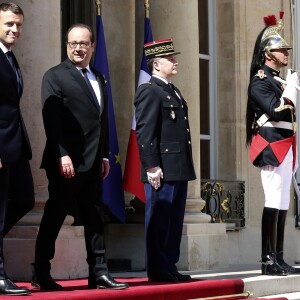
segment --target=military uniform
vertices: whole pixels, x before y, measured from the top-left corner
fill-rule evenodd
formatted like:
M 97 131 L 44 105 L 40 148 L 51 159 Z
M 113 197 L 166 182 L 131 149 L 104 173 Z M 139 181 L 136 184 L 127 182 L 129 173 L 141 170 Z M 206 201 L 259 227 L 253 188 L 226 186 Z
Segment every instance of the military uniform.
M 156 166 L 161 166 L 164 176 L 164 181 L 175 181 L 182 180 L 186 181 L 195 179 L 195 173 L 193 165 L 190 130 L 188 116 L 188 108 L 187 104 L 177 88 L 177 92 L 181 99 L 179 99 L 172 87 L 153 75 L 150 82 L 144 84 L 139 87 L 136 93 L 135 100 L 136 112 L 136 132 L 138 140 L 142 169 L 141 170 L 141 181 L 148 182 L 146 173 L 146 169 Z
M 193 164 L 190 131 L 187 104 L 177 88 L 173 89 L 164 79 L 152 76 L 150 82 L 141 85 L 138 89 L 135 96 L 136 131 L 141 162 L 141 180 L 145 182 L 146 202 L 146 256 L 146 262 L 148 277 L 159 278 L 164 274 L 177 272 L 176 264 L 179 259 L 179 254 L 187 192 L 187 182 L 196 178 Z M 159 189 L 155 190 L 148 182 L 146 170 L 157 166 L 161 168 L 164 176 Z
M 291 273 L 299 273 L 299 269 L 290 266 L 284 260 L 284 235 L 286 218 L 290 202 L 290 188 L 296 160 L 295 133 L 295 108 L 297 95 L 298 73 L 289 70 L 285 81 L 279 77 L 279 71 L 282 67 L 287 66 L 290 47 L 280 34 L 283 28 L 283 12 L 281 12 L 279 23 L 273 14 L 264 18 L 266 27 L 258 34 L 254 48 L 250 71 L 250 81 L 248 89 L 248 98 L 246 120 L 246 139 L 248 146 L 250 143 L 250 158 L 253 164 L 261 169 L 261 178 L 265 199 L 261 223 L 261 270 L 263 275 L 285 276 Z M 279 82 L 285 82 L 284 86 Z
M 249 86 L 249 99 L 252 110 L 254 111 L 256 120 L 254 125 L 257 131 L 251 142 L 250 157 L 254 165 L 258 167 L 269 165 L 276 167 L 280 165 L 286 156 L 291 146 L 293 146 L 295 140 L 294 138 L 293 123 L 295 120 L 294 106 L 292 102 L 287 99 L 281 99 L 281 97 L 283 90 L 281 83 L 274 78 L 274 76 L 279 76 L 279 71 L 273 69 L 266 65 L 264 65 L 262 70 L 260 70 L 252 79 Z M 287 107 L 281 110 L 280 107 Z M 262 119 L 262 123 L 258 121 Z

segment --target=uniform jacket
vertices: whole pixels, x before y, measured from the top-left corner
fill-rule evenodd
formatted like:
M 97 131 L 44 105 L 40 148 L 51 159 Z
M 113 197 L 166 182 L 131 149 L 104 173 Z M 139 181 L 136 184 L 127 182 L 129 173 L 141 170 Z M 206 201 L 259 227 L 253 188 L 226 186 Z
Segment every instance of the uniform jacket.
M 177 97 L 173 89 L 161 80 L 152 76 L 150 82 L 141 85 L 137 90 L 134 103 L 136 108 L 135 112 L 136 120 L 136 132 L 138 143 L 141 162 L 141 180 L 147 183 L 146 169 L 153 167 L 160 166 L 163 172 L 165 181 L 187 181 L 196 179 L 193 163 L 190 130 L 188 116 L 188 107 L 186 102 L 178 90 L 176 91 L 180 94 L 181 100 Z
M 109 153 L 107 95 L 104 78 L 101 74 L 91 67 L 91 69 L 96 76 L 100 89 L 102 101 L 104 108 L 101 115 L 99 110 L 93 102 L 91 94 L 81 73 L 69 59 L 47 71 L 43 77 L 42 86 L 42 95 L 43 117 L 44 125 L 47 138 L 46 144 L 43 155 L 42 163 L 41 167 L 44 168 L 56 162 L 57 158 L 67 155 L 71 157 L 73 165 L 76 171 L 81 172 L 85 172 L 91 168 L 95 160 L 96 155 L 103 157 L 108 157 Z
M 265 76 L 262 78 L 256 75 L 253 77 L 249 85 L 248 92 L 251 109 L 256 113 L 256 120 L 262 116 L 265 112 L 270 117 L 269 121 L 280 122 L 278 121 L 292 122 L 292 115 L 290 109 L 286 109 L 276 113 L 275 109 L 280 106 L 280 100 L 283 90 L 281 83 L 274 79 L 274 76 L 279 76 L 279 72 L 265 65 L 264 65 L 263 69 Z M 293 136 L 294 134 L 293 130 L 271 127 L 265 127 L 263 126 L 259 128 L 257 133 L 269 143 L 256 158 L 253 163 L 256 166 L 261 167 L 266 165 L 277 166 L 281 163 L 276 157 L 272 148 L 278 142 Z M 283 105 L 287 104 L 293 106 L 293 103 L 286 100 L 285 99 Z M 255 143 L 256 140 L 254 136 L 252 143 Z
M 20 156 L 22 151 L 26 158 L 31 159 L 32 155 L 30 144 L 27 133 L 20 110 L 20 99 L 23 91 L 18 91 L 18 83 L 16 75 L 7 58 L 3 51 L 0 49 L 0 157 L 3 162 L 15 162 Z M 18 69 L 20 68 L 12 52 L 13 58 Z

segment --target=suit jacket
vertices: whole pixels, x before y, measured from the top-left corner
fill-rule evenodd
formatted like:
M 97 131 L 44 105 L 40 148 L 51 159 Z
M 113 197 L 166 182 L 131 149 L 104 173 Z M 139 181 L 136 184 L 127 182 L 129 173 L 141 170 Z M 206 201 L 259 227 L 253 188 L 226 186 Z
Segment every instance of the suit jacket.
M 22 94 L 22 90 L 18 91 L 18 83 L 16 75 L 7 58 L 3 51 L 0 49 L 0 157 L 3 162 L 15 162 L 20 156 L 22 151 L 26 158 L 31 159 L 32 155 L 30 144 L 27 133 L 20 110 L 20 99 Z M 19 71 L 19 66 L 12 52 L 12 56 L 16 66 Z M 21 74 L 20 70 L 18 74 Z
M 142 181 L 147 182 L 146 169 L 157 166 L 161 167 L 163 172 L 165 181 L 186 181 L 196 179 L 193 163 L 190 130 L 188 116 L 188 107 L 186 102 L 178 89 L 177 90 L 181 98 L 181 102 L 172 88 L 161 80 L 152 76 L 150 82 L 140 85 L 136 92 L 134 104 L 136 108 L 135 112 L 136 120 L 136 132 L 138 143 L 141 162 L 141 177 Z
M 261 78 L 255 75 L 251 80 L 248 88 L 248 92 L 251 109 L 255 112 L 256 120 L 266 113 L 270 117 L 269 121 L 280 122 L 278 121 L 292 122 L 292 113 L 290 109 L 286 109 L 278 112 L 274 110 L 280 106 L 283 90 L 280 83 L 274 79 L 274 76 L 279 76 L 279 72 L 265 65 L 264 64 L 263 69 L 265 76 Z M 288 138 L 294 135 L 293 130 L 277 128 L 275 127 L 265 127 L 263 126 L 258 129 L 259 134 L 268 142 L 273 143 Z M 256 166 L 261 167 L 267 165 L 278 166 L 279 163 L 278 159 L 274 153 L 271 145 L 268 145 L 256 158 L 253 163 Z M 286 100 L 284 100 L 284 105 L 288 104 L 293 107 L 293 103 Z
M 101 74 L 91 67 L 91 69 L 96 76 L 101 93 L 102 102 L 105 106 L 101 114 L 99 110 L 93 102 L 93 98 L 81 73 L 69 59 L 47 71 L 44 76 L 42 82 L 42 96 L 43 116 L 44 126 L 47 138 L 46 144 L 43 155 L 41 168 L 45 168 L 53 166 L 59 157 L 67 155 L 71 157 L 74 167 L 77 172 L 84 172 L 89 170 L 92 166 L 97 154 L 100 159 L 109 155 L 108 126 L 108 115 L 107 94 L 104 77 Z

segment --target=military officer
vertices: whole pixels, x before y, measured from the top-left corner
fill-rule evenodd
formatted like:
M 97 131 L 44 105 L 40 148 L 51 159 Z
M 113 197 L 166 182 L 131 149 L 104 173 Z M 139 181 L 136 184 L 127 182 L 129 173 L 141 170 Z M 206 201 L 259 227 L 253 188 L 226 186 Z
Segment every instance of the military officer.
M 149 280 L 166 282 L 189 281 L 191 277 L 178 272 L 176 265 L 179 259 L 181 238 L 187 193 L 188 181 L 196 179 L 193 163 L 190 130 L 189 124 L 187 103 L 180 92 L 170 81 L 177 73 L 178 64 L 175 57 L 180 52 L 175 52 L 172 39 L 166 39 L 145 44 L 144 48 L 148 66 L 152 74 L 150 81 L 138 87 L 135 97 L 136 131 L 141 162 L 141 179 L 144 183 L 146 198 L 146 214 L 145 218 L 146 236 L 146 267 Z

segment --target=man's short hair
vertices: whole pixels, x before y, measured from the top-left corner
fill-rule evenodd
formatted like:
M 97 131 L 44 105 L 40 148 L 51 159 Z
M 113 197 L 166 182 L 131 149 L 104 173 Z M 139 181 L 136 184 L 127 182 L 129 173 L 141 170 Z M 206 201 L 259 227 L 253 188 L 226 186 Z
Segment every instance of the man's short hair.
M 153 63 L 155 59 L 156 58 L 152 58 L 148 60 L 147 61 L 147 65 L 150 72 L 152 73 L 153 69 Z
M 0 4 L 0 11 L 10 11 L 14 13 L 15 14 L 22 15 L 24 18 L 24 14 L 22 9 L 21 8 L 21 7 L 14 3 L 10 2 L 5 2 Z
M 94 43 L 95 41 L 95 39 L 93 31 L 91 27 L 92 26 L 90 26 L 86 24 L 80 23 L 75 23 L 77 24 L 73 24 L 68 30 L 65 36 L 65 41 L 67 44 L 68 40 L 68 36 L 71 30 L 75 28 L 83 28 L 87 29 L 90 33 L 90 37 L 91 43 Z

